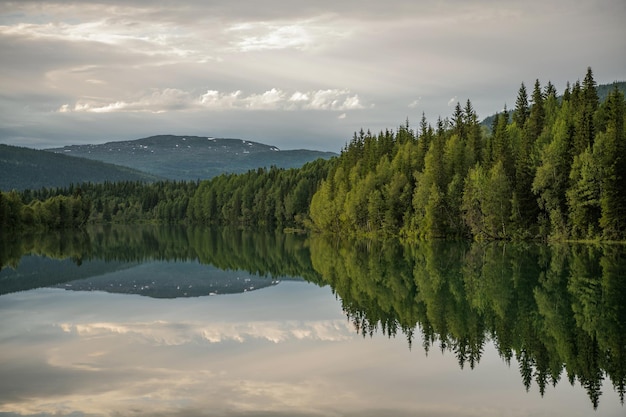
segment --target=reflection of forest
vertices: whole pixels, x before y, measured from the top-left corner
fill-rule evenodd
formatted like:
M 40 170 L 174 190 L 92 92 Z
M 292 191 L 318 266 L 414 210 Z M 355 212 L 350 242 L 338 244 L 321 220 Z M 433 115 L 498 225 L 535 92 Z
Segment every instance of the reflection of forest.
M 164 261 L 198 261 L 203 264 L 210 264 L 225 270 L 244 270 L 252 274 L 263 276 L 270 275 L 277 277 L 298 276 L 315 280 L 317 276 L 311 267 L 310 255 L 303 236 L 273 232 L 262 233 L 231 228 L 214 229 L 199 227 L 137 225 L 125 226 L 106 225 L 74 230 L 59 230 L 40 233 L 19 235 L 0 243 L 0 270 L 7 267 L 18 268 L 23 255 L 37 255 L 55 259 L 70 259 L 78 265 L 88 260 L 100 260 L 108 262 L 140 262 L 153 260 Z
M 626 246 L 567 244 L 548 246 L 532 244 L 447 242 L 438 241 L 403 244 L 396 241 L 378 242 L 373 241 L 345 242 L 318 237 L 308 238 L 276 232 L 262 233 L 228 229 L 135 226 L 90 228 L 79 232 L 55 232 L 42 235 L 23 235 L 0 245 L 0 265 L 17 268 L 23 254 L 32 254 L 61 259 L 70 259 L 77 264 L 90 260 L 137 262 L 148 260 L 195 260 L 227 270 L 244 270 L 257 275 L 300 276 L 319 285 L 329 284 L 342 301 L 345 312 L 364 336 L 379 330 L 390 337 L 403 333 L 411 346 L 419 327 L 424 348 L 428 351 L 434 344 L 457 355 L 460 366 L 474 367 L 480 360 L 485 343 L 491 339 L 508 364 L 514 357 L 518 362 L 522 379 L 527 389 L 535 382 L 543 395 L 549 384 L 555 384 L 562 379 L 584 386 L 594 406 L 598 406 L 603 380 L 608 377 L 623 401 L 626 386 Z M 43 272 L 39 278 L 28 276 L 32 282 L 19 284 L 15 290 L 51 285 Z M 0 286 L 6 282 L 0 273 Z
M 480 359 L 484 344 L 489 339 L 493 340 L 501 356 L 509 363 L 513 357 L 517 359 L 524 384 L 528 390 L 534 380 L 543 395 L 547 387 L 565 377 L 573 384 L 577 381 L 586 389 L 595 408 L 598 404 L 603 380 L 607 375 L 623 401 L 626 382 L 626 246 L 565 245 L 553 246 L 501 243 L 478 244 L 437 241 L 403 245 L 396 242 L 340 244 L 316 239 L 311 243 L 313 264 L 342 300 L 344 309 L 359 331 L 365 335 L 381 329 L 384 334 L 395 335 L 402 330 L 411 345 L 417 325 L 423 333 L 423 346 L 427 351 L 436 342 L 442 349 L 454 352 L 461 367 L 468 363 L 472 368 Z

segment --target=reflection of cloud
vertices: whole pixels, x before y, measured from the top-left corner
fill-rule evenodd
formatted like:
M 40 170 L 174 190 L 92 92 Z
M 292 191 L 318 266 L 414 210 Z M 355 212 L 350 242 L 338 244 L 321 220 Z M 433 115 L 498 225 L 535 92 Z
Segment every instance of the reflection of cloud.
M 262 340 L 275 343 L 286 342 L 292 340 L 316 340 L 330 342 L 346 340 L 352 337 L 352 327 L 343 320 L 328 320 L 326 321 L 262 321 L 229 323 L 231 322 L 204 323 L 184 322 L 175 324 L 163 321 L 127 323 L 101 323 L 79 324 L 63 323 L 58 326 L 66 333 L 73 333 L 86 338 L 96 338 L 111 335 L 122 335 L 133 336 L 148 344 L 170 346 L 181 345 L 201 341 L 212 343 L 218 343 L 230 341 L 243 342 L 253 340 Z
M 217 90 L 210 90 L 198 97 L 189 92 L 173 88 L 152 91 L 151 93 L 132 101 L 123 100 L 107 103 L 80 100 L 73 106 L 65 103 L 56 110 L 60 113 L 80 112 L 91 113 L 141 112 L 159 113 L 171 111 L 199 110 L 203 109 L 216 110 L 314 110 L 335 111 L 356 110 L 365 108 L 357 94 L 352 94 L 348 89 L 329 89 L 304 92 L 296 91 L 290 94 L 280 88 L 273 88 L 262 93 L 255 93 L 244 96 L 241 90 L 230 92 L 221 92 Z

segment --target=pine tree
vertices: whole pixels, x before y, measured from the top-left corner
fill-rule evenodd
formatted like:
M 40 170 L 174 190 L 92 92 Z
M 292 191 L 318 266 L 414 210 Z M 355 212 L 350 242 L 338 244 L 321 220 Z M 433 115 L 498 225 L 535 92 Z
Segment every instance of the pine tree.
M 595 133 L 594 116 L 597 109 L 599 101 L 597 93 L 596 86 L 591 68 L 588 68 L 587 73 L 583 82 L 582 90 L 579 83 L 575 83 L 576 95 L 575 105 L 577 110 L 576 123 L 576 134 L 574 142 L 574 151 L 576 155 L 582 153 L 585 149 L 593 147 Z
M 453 125 L 453 132 L 457 134 L 460 139 L 464 140 L 466 136 L 466 132 L 465 117 L 463 110 L 459 102 L 457 102 L 455 108 L 453 115 L 452 121 Z
M 533 193 L 537 196 L 547 223 L 544 233 L 558 239 L 566 238 L 568 234 L 567 225 L 567 207 L 565 194 L 569 184 L 569 175 L 571 168 L 570 150 L 571 146 L 571 137 L 568 124 L 570 103 L 564 101 L 559 115 L 551 130 L 552 141 L 543 148 L 540 153 L 540 164 L 536 171 L 532 186 Z
M 625 127 L 626 105 L 623 94 L 616 88 L 609 95 L 606 102 L 607 125 L 606 131 L 597 135 L 595 148 L 602 149 L 604 154 L 600 157 L 606 170 L 603 182 L 602 195 L 600 200 L 601 212 L 600 225 L 603 230 L 603 238 L 617 240 L 626 239 L 626 134 Z
M 508 178 L 513 178 L 515 173 L 514 158 L 508 127 L 509 114 L 505 106 L 503 113 L 497 115 L 492 134 L 489 143 L 490 145 L 488 150 L 490 153 L 488 163 L 484 166 L 487 168 L 491 168 L 499 162 L 501 162 L 503 166 Z
M 527 140 L 530 146 L 532 146 L 543 130 L 545 118 L 544 97 L 539 80 L 536 80 L 532 95 L 532 103 L 526 128 L 526 133 L 528 136 Z
M 523 129 L 529 114 L 528 96 L 524 82 L 523 84 L 522 82 L 519 90 L 513 115 L 513 120 L 517 125 L 521 129 Z
M 472 167 L 477 162 L 482 160 L 482 153 L 483 143 L 481 128 L 476 112 L 475 112 L 469 99 L 468 99 L 464 109 L 465 123 L 467 127 L 466 152 L 466 167 Z
M 426 117 L 423 112 L 422 115 L 419 128 L 418 143 L 416 159 L 417 159 L 416 168 L 416 172 L 421 172 L 424 167 L 424 159 L 428 150 L 433 139 L 434 133 L 432 127 L 428 123 Z
M 570 174 L 570 186 L 566 193 L 567 197 L 570 227 L 572 235 L 576 238 L 593 238 L 597 237 L 599 230 L 599 221 L 601 213 L 600 203 L 602 180 L 604 174 L 602 165 L 597 159 L 597 155 L 588 148 L 579 155 L 575 156 Z

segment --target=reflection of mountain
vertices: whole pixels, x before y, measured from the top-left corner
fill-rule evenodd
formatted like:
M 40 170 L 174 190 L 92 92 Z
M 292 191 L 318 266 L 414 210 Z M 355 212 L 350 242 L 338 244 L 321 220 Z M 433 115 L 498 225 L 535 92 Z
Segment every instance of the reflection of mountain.
M 22 235 L 0 244 L 0 294 L 51 286 L 79 290 L 98 290 L 111 292 L 140 294 L 161 298 L 222 294 L 248 291 L 273 285 L 279 280 L 292 280 L 304 276 L 310 277 L 315 275 L 302 237 L 277 233 L 256 233 L 237 230 L 187 229 L 182 227 L 116 226 L 90 228 L 80 231 L 58 231 L 37 235 Z
M 103 260 L 92 260 L 83 262 L 80 266 L 71 259 L 53 259 L 42 256 L 29 255 L 21 258 L 18 268 L 7 268 L 0 270 L 0 294 L 4 294 L 38 288 L 52 286 L 63 283 L 131 268 L 138 264 L 132 263 L 115 261 L 107 262 Z
M 192 297 L 223 294 L 240 293 L 275 285 L 280 282 L 269 277 L 261 277 L 238 271 L 225 271 L 210 266 L 192 262 L 166 262 L 158 261 L 145 263 L 122 271 L 113 272 L 98 276 L 68 282 L 56 285 L 54 287 L 77 291 L 103 291 L 112 293 L 135 294 L 157 298 L 169 298 Z

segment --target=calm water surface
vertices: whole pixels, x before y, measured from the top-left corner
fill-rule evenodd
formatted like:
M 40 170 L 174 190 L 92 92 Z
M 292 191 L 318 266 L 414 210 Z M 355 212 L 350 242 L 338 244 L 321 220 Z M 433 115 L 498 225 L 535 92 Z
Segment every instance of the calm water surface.
M 17 249 L 3 251 L 0 285 L 0 415 L 16 416 L 450 416 L 623 416 L 626 412 L 618 393 L 625 374 L 624 313 L 623 250 L 554 248 L 487 246 L 452 244 L 407 246 L 328 242 L 279 234 L 259 235 L 233 231 L 138 229 L 94 230 L 78 235 L 24 237 Z M 531 257 L 515 263 L 521 252 Z

